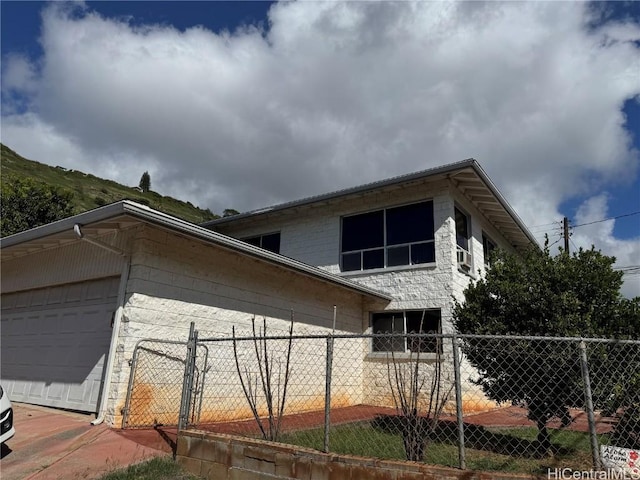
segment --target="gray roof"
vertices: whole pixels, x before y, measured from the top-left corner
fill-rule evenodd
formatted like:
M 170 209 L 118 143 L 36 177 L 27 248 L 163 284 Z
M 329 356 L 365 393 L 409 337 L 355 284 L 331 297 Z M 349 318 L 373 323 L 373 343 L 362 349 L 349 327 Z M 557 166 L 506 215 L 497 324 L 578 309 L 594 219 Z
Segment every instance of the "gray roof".
M 248 222 L 293 210 L 320 204 L 332 203 L 348 197 L 364 195 L 372 192 L 395 188 L 409 184 L 445 178 L 449 179 L 457 189 L 475 205 L 478 209 L 505 237 L 515 248 L 523 248 L 531 245 L 538 246 L 537 241 L 500 192 L 476 160 L 472 158 L 463 161 L 366 184 L 251 211 L 206 222 L 201 226 L 213 229 L 217 227 L 237 223 Z
M 253 246 L 241 241 L 127 200 L 125 200 L 77 215 L 0 239 L 0 254 L 2 261 L 8 260 L 58 246 L 80 241 L 74 230 L 75 225 L 81 225 L 84 236 L 96 236 L 118 229 L 124 229 L 143 222 L 195 238 L 207 243 L 270 263 L 300 274 L 353 291 L 360 294 L 380 300 L 391 301 L 392 297 L 388 295 L 296 260 Z

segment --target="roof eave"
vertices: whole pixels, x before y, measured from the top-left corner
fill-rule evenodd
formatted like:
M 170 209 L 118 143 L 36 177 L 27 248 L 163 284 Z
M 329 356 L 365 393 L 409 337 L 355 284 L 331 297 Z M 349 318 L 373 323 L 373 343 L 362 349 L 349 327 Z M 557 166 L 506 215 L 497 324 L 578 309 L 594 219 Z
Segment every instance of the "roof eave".
M 520 229 L 528 239 L 533 246 L 539 246 L 538 242 L 515 211 L 512 208 L 492 181 L 478 162 L 474 161 L 473 168 L 487 186 L 494 196 Z
M 391 296 L 332 274 L 321 269 L 275 253 L 253 246 L 241 241 L 174 217 L 128 200 L 125 200 L 90 211 L 0 239 L 0 249 L 4 250 L 19 245 L 57 234 L 73 230 L 74 225 L 87 226 L 119 216 L 126 215 L 133 217 L 143 222 L 149 223 L 175 232 L 192 236 L 204 241 L 241 254 L 259 259 L 286 269 L 292 270 L 304 275 L 339 286 L 363 295 L 388 302 L 394 300 Z
M 470 167 L 479 166 L 477 160 L 470 158 L 462 161 L 422 171 L 394 177 L 324 194 L 318 195 L 254 210 L 205 222 L 199 225 L 209 228 L 264 214 L 269 214 L 293 208 L 324 202 L 338 198 L 367 192 L 387 187 L 398 184 L 410 182 L 431 176 L 444 175 L 463 169 Z
M 329 193 L 280 204 L 206 222 L 200 225 L 205 228 L 214 228 L 218 226 L 276 213 L 291 209 L 322 203 L 342 197 L 359 194 L 400 184 L 414 181 L 429 177 L 446 176 L 471 168 L 482 181 L 504 210 L 511 218 L 527 240 L 534 246 L 539 246 L 537 241 L 520 218 L 512 208 L 480 165 L 473 157 L 462 161 L 426 170 L 366 184 Z

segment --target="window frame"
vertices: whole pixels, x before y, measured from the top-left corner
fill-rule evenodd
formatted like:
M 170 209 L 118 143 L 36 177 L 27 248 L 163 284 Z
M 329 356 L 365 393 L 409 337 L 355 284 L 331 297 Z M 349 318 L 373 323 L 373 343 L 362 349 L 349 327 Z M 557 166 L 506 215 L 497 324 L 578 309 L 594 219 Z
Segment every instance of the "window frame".
M 273 253 L 280 254 L 281 240 L 281 231 L 271 232 L 262 234 L 254 235 L 247 237 L 240 238 L 240 240 L 256 247 L 264 249 Z M 275 236 L 276 234 L 278 237 L 278 249 L 277 251 L 264 247 L 264 238 L 266 237 Z M 259 245 L 251 241 L 259 239 Z
M 483 259 L 485 267 L 490 267 L 491 263 L 490 259 L 492 252 L 498 249 L 497 243 L 487 234 L 483 230 L 482 235 L 483 253 L 484 259 Z M 489 249 L 489 243 L 492 246 Z
M 415 354 L 430 356 L 434 355 L 438 356 L 443 354 L 442 343 L 436 336 L 430 344 L 435 344 L 435 348 L 430 347 L 427 349 L 419 351 L 410 347 L 410 343 L 412 339 L 405 336 L 414 333 L 420 333 L 429 334 L 431 333 L 442 334 L 442 312 L 441 308 L 419 308 L 415 309 L 411 309 L 375 312 L 370 312 L 370 329 L 373 334 L 386 333 L 375 329 L 375 317 L 378 315 L 380 320 L 390 317 L 393 323 L 395 316 L 401 316 L 402 324 L 402 332 L 392 323 L 392 333 L 400 336 L 391 339 L 392 347 L 398 345 L 398 341 L 403 342 L 404 348 L 400 349 L 384 349 L 377 345 L 378 341 L 384 341 L 384 339 L 376 337 L 371 338 L 370 347 L 370 354 L 372 357 L 381 356 L 385 357 L 390 354 L 402 356 L 408 356 Z M 408 314 L 417 314 L 421 316 L 424 312 L 426 322 L 428 314 L 437 314 L 437 318 L 430 317 L 437 322 L 436 330 L 429 329 L 430 324 L 423 325 L 422 332 L 407 332 L 408 324 Z
M 470 254 L 471 252 L 471 241 L 473 236 L 472 231 L 471 219 L 471 215 L 467 213 L 467 211 L 456 204 L 454 207 L 454 220 L 456 240 L 456 249 L 465 251 Z M 458 212 L 465 218 L 466 230 L 466 236 L 462 237 L 463 236 L 458 234 Z M 459 238 L 464 238 L 466 245 L 464 246 L 459 244 Z
M 432 265 L 436 263 L 435 246 L 435 235 L 436 237 L 434 199 L 425 199 L 419 201 L 411 202 L 342 216 L 341 219 L 339 264 L 341 272 L 347 273 L 356 272 L 363 272 L 380 269 L 408 267 L 419 265 Z M 431 228 L 431 239 L 400 243 L 391 245 L 389 241 L 387 216 L 389 210 L 412 206 L 416 206 L 422 204 L 429 204 L 432 224 L 426 228 Z M 382 245 L 345 251 L 343 246 L 345 232 L 344 221 L 349 218 L 374 214 L 382 212 Z M 407 248 L 408 263 L 397 263 L 390 266 L 389 255 L 389 250 Z M 382 251 L 382 262 L 370 268 L 365 268 L 367 260 L 365 257 L 368 253 L 370 258 L 378 251 Z M 421 253 L 418 249 L 422 246 L 429 246 L 433 245 L 426 254 L 434 259 L 428 262 L 415 262 Z M 355 259 L 359 254 L 359 268 L 351 268 L 345 269 L 345 256 Z

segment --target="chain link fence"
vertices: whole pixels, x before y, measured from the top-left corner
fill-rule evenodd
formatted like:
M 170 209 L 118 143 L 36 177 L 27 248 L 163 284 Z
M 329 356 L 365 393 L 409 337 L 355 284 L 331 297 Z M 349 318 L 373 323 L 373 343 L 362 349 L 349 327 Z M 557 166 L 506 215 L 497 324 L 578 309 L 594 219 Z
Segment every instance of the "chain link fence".
M 136 344 L 131 362 L 131 370 L 122 423 L 123 428 L 140 428 L 164 426 L 175 426 L 179 424 L 186 365 L 188 354 L 188 342 L 145 339 Z M 198 345 L 192 385 L 190 389 L 194 392 L 188 407 L 189 422 L 193 424 L 198 424 L 201 407 L 203 387 L 208 369 L 208 347 L 203 344 Z
M 418 461 L 453 467 L 548 475 L 549 469 L 600 469 L 609 466 L 605 446 L 619 447 L 617 452 L 628 452 L 633 463 L 633 452 L 640 449 L 640 342 L 598 339 L 443 335 L 320 335 L 240 336 L 233 338 L 211 338 L 198 340 L 194 384 L 187 426 L 215 432 L 263 438 L 329 452 L 379 458 Z M 185 363 L 177 360 L 187 347 L 181 343 L 182 350 L 174 351 L 171 359 L 145 350 L 139 352 L 135 370 L 143 369 L 143 358 L 161 364 L 163 383 L 174 399 L 180 399 Z M 135 417 L 136 402 L 161 402 L 154 394 L 134 395 L 127 402 L 130 419 Z M 148 375 L 133 372 L 133 393 Z M 167 418 L 155 412 L 145 418 L 166 422 Z M 175 374 L 168 374 L 167 365 L 176 364 Z M 200 356 L 209 354 L 210 368 Z

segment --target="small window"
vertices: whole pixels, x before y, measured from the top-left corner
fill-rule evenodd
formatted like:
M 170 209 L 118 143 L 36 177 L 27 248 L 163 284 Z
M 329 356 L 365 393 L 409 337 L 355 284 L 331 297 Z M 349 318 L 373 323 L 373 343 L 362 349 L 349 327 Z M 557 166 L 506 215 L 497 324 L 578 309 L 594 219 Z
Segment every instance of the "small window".
M 430 309 L 428 310 L 411 310 L 407 311 L 374 313 L 371 317 L 373 334 L 396 334 L 396 336 L 382 337 L 374 337 L 372 345 L 373 352 L 407 352 L 436 353 L 441 352 L 441 342 L 436 338 L 414 338 L 405 336 L 401 334 L 440 333 L 441 314 L 439 309 Z
M 372 327 L 373 333 L 405 334 L 405 328 L 403 312 L 398 312 L 394 313 L 381 313 L 372 315 Z M 373 339 L 373 352 L 384 352 L 389 351 L 404 352 L 406 349 L 405 338 L 400 336 L 391 336 L 387 337 L 377 337 Z
M 459 248 L 465 251 L 469 252 L 470 226 L 470 220 L 468 215 L 463 212 L 463 211 L 456 207 L 455 212 L 456 243 Z
M 281 236 L 279 232 L 275 233 L 267 234 L 241 239 L 245 242 L 272 252 L 276 253 L 280 253 L 280 238 Z
M 498 246 L 483 232 L 482 241 L 483 239 L 483 248 L 484 262 L 486 266 L 490 266 L 491 259 L 492 253 Z

